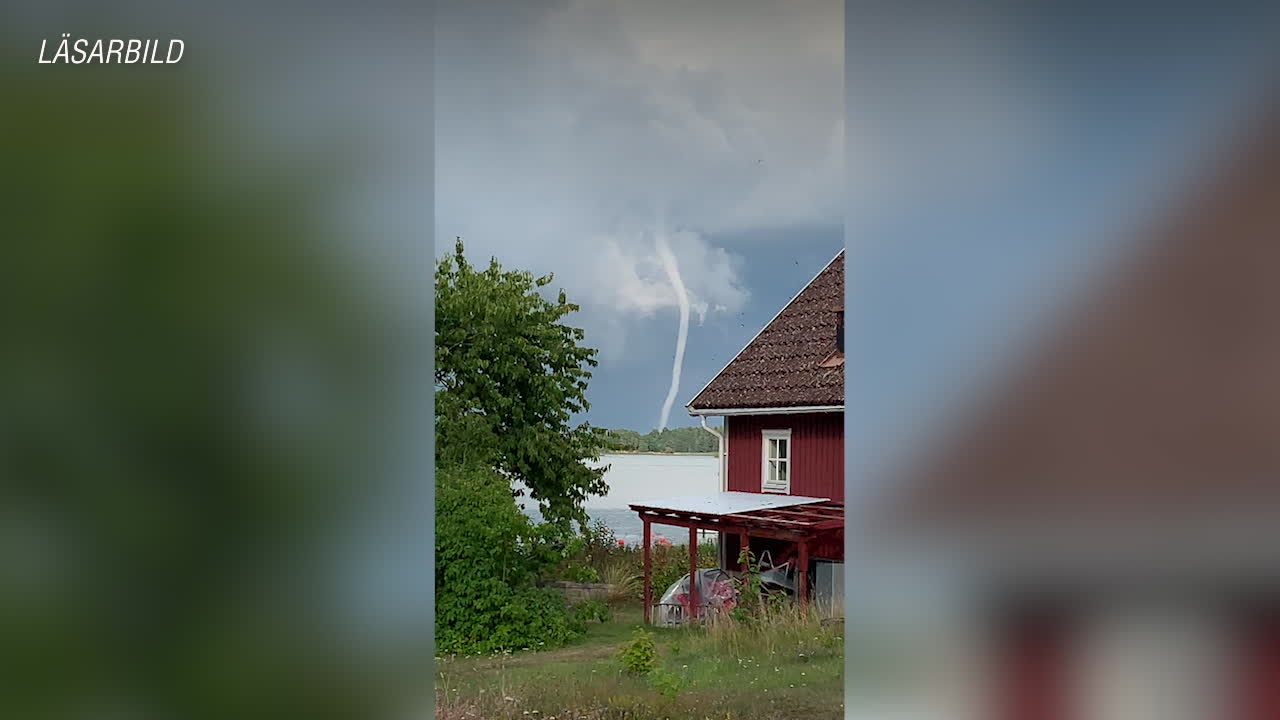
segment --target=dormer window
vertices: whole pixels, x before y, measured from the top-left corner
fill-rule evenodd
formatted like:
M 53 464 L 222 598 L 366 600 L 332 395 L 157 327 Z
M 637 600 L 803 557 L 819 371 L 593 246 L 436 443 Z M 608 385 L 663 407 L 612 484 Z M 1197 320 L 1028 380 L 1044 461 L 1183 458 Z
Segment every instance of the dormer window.
M 791 449 L 791 430 L 762 430 L 762 492 L 785 494 L 790 494 L 790 461 L 792 456 Z

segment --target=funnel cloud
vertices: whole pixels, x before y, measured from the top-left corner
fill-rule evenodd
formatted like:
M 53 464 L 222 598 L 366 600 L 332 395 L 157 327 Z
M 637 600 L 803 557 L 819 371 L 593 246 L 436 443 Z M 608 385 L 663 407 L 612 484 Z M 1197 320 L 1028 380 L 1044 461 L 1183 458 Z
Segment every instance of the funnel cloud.
M 487 0 L 483 4 L 447 0 L 436 5 L 435 167 L 436 237 L 461 237 L 476 263 L 495 255 L 504 267 L 554 275 L 556 285 L 581 309 L 571 317 L 597 355 L 586 419 L 599 427 L 649 429 L 669 388 L 677 388 L 660 417 L 678 427 L 694 422 L 675 408 L 690 399 L 678 393 L 705 383 L 843 243 L 844 205 L 843 4 L 835 0 L 714 0 L 693 4 L 668 0 Z M 688 330 L 673 364 L 671 311 L 679 312 Z M 664 227 L 668 258 L 660 255 L 654 238 Z
M 659 430 L 667 428 L 670 413 L 678 391 L 688 333 L 690 312 L 690 304 L 686 290 L 680 274 L 677 261 L 669 246 L 664 232 L 659 232 L 656 237 L 656 248 L 659 258 L 675 292 L 680 314 L 677 340 L 674 357 L 670 388 L 663 404 L 658 426 Z

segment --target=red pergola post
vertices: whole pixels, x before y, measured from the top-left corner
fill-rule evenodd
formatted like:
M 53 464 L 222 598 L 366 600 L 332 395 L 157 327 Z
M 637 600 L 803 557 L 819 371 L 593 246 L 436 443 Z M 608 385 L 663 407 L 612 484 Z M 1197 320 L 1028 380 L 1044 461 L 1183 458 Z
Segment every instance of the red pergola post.
M 689 527 L 689 545 L 690 589 L 689 593 L 690 603 L 690 614 L 691 618 L 696 618 L 698 613 L 698 596 L 696 582 L 698 544 L 697 531 L 697 527 Z
M 642 516 L 643 524 L 643 585 L 644 607 L 644 621 L 647 626 L 651 621 L 651 558 L 650 554 L 651 534 L 651 524 L 647 516 Z
M 798 543 L 798 573 L 800 605 L 802 612 L 807 609 L 808 593 L 807 577 L 808 563 L 808 542 L 803 540 Z
M 739 563 L 741 572 L 745 575 L 749 570 L 748 557 L 745 553 L 749 550 L 749 539 L 746 533 L 739 533 L 738 536 L 740 548 L 740 559 Z

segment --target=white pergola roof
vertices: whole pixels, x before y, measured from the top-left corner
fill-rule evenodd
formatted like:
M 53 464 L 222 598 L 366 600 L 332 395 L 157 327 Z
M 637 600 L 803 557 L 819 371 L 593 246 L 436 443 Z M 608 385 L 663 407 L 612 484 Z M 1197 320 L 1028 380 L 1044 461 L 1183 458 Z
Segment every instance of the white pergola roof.
M 636 501 L 631 505 L 690 513 L 704 513 L 718 515 L 727 515 L 753 511 L 802 505 L 829 501 L 829 498 L 730 491 L 707 495 L 667 497 Z

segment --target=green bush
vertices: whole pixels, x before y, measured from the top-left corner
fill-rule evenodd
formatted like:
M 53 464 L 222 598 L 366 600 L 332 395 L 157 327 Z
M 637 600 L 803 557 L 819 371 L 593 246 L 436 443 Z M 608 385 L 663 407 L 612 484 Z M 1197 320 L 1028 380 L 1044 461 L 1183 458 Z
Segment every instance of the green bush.
M 581 534 L 580 561 L 584 564 L 593 568 L 602 575 L 612 559 L 621 548 L 617 544 L 617 538 L 610 527 L 598 520 L 588 526 L 583 526 Z
M 603 623 L 608 622 L 612 619 L 612 613 L 607 603 L 602 600 L 592 599 L 584 602 L 574 607 L 573 612 L 574 618 L 581 623 L 599 622 Z
M 648 685 L 668 699 L 674 699 L 684 690 L 686 683 L 684 678 L 660 667 L 656 667 L 648 674 Z
M 737 592 L 737 602 L 729 616 L 735 621 L 754 628 L 791 605 L 790 597 L 779 591 L 770 591 L 762 584 L 760 563 L 753 553 L 744 548 L 739 554 L 738 563 L 747 565 L 747 572 L 733 581 Z
M 561 579 L 572 582 L 583 583 L 596 583 L 600 582 L 600 575 L 595 569 L 589 566 L 571 563 L 560 573 Z
M 534 525 L 515 505 L 508 482 L 499 473 L 483 468 L 441 468 L 437 471 L 436 546 L 436 644 L 442 654 L 482 654 L 500 651 L 560 646 L 583 632 L 583 623 L 571 614 L 559 594 L 536 587 L 538 576 L 563 552 L 556 533 Z
M 620 659 L 625 670 L 631 674 L 640 675 L 649 675 L 657 666 L 657 651 L 653 633 L 639 627 L 634 633 L 631 640 L 622 647 L 620 654 Z

